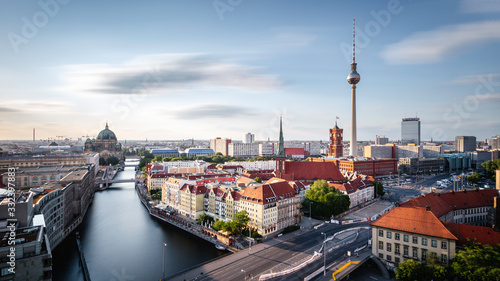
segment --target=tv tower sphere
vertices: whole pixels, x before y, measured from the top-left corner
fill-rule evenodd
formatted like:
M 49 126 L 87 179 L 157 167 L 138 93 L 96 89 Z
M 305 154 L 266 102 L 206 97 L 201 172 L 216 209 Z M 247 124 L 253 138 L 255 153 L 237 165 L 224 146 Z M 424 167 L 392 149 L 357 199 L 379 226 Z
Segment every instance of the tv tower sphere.
M 356 63 L 352 63 L 355 65 L 352 65 L 350 74 L 347 76 L 347 80 L 349 84 L 357 84 L 360 80 L 360 75 L 357 73 L 356 68 Z

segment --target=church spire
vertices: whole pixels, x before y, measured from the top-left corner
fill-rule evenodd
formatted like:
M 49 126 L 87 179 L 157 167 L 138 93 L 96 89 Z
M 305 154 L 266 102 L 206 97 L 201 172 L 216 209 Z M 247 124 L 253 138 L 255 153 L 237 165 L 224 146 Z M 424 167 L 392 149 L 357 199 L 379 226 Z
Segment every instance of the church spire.
M 278 152 L 276 156 L 279 157 L 286 157 L 285 155 L 284 142 L 282 126 L 282 117 L 280 114 L 280 126 L 279 143 Z
M 105 129 L 109 129 L 108 123 L 107 119 L 106 122 Z

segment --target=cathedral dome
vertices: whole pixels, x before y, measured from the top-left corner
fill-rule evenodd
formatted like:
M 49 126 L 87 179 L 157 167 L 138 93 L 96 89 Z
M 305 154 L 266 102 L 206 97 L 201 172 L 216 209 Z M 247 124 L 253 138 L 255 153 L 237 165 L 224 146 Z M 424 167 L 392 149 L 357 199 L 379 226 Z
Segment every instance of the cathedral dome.
M 113 131 L 109 130 L 108 124 L 106 123 L 105 129 L 101 131 L 98 135 L 97 139 L 100 140 L 117 140 L 117 139 Z

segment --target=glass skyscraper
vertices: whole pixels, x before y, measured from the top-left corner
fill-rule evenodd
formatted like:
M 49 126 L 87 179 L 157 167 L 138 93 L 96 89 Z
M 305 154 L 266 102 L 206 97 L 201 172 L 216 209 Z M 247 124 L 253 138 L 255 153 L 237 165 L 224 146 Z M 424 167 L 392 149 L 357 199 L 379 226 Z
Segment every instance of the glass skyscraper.
M 401 124 L 401 140 L 402 144 L 415 143 L 413 144 L 420 145 L 420 119 L 418 118 L 403 118 Z

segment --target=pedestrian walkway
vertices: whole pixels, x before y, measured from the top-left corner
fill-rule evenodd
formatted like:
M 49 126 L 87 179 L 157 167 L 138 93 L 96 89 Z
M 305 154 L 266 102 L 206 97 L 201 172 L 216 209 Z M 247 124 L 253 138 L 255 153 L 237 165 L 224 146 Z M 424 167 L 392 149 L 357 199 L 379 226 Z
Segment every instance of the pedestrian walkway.
M 325 281 L 330 280 L 340 280 L 345 277 L 352 272 L 366 261 L 371 257 L 371 250 L 370 248 L 364 249 L 358 252 L 358 254 L 353 253 L 352 257 L 346 257 L 335 263 L 327 266 L 326 276 L 319 275 L 321 277 L 315 280 Z

